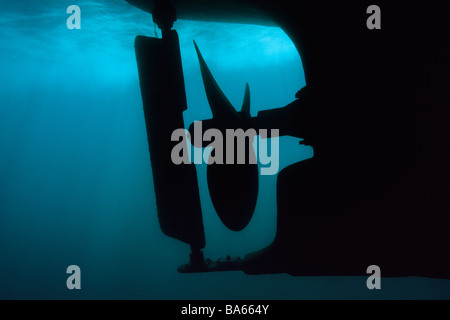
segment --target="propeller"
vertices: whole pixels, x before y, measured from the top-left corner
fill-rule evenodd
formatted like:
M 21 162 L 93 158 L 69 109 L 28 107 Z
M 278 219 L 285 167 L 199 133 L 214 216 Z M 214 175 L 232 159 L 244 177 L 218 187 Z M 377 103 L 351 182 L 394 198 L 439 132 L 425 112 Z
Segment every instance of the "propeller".
M 245 228 L 252 218 L 256 204 L 258 192 L 258 165 L 249 161 L 243 164 L 237 164 L 236 157 L 238 148 L 235 147 L 234 154 L 235 160 L 233 164 L 224 163 L 220 164 L 213 163 L 208 165 L 207 170 L 207 179 L 209 192 L 215 209 L 219 217 L 226 227 L 234 231 L 239 231 Z M 250 118 L 250 91 L 248 83 L 246 83 L 242 107 L 240 113 L 235 109 L 218 85 L 207 65 L 195 41 L 193 42 L 197 53 L 206 94 L 208 102 L 212 112 L 214 122 L 222 133 L 224 138 L 224 146 L 227 136 L 225 133 L 226 129 L 232 129 L 245 128 L 244 124 L 245 120 Z M 253 149 L 253 137 L 245 140 L 246 159 L 256 159 L 255 153 Z M 223 150 L 224 159 L 226 159 L 225 150 Z

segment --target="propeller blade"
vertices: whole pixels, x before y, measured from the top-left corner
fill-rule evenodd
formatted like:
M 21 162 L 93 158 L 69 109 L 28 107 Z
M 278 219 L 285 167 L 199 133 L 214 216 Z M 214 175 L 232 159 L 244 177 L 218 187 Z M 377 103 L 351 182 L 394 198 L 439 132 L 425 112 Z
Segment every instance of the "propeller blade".
M 218 85 L 216 81 L 210 71 L 195 41 L 194 40 L 194 45 L 197 53 L 200 65 L 201 72 L 206 93 L 209 104 L 214 118 L 217 117 L 229 117 L 231 116 L 239 118 L 239 115 Z
M 250 112 L 250 94 L 249 85 L 247 82 L 245 89 L 244 98 L 241 110 L 241 114 L 245 116 L 246 118 L 250 118 L 251 117 Z

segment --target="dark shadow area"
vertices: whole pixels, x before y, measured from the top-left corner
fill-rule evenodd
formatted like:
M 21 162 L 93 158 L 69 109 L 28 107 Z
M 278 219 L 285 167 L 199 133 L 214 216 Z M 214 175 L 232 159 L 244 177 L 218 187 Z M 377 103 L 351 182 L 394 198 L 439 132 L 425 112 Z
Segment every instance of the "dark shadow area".
M 450 263 L 447 246 L 450 242 L 450 198 L 448 105 L 449 42 L 446 36 L 444 9 L 430 4 L 425 7 L 380 2 L 382 21 L 381 30 L 369 30 L 366 26 L 368 1 L 342 2 L 243 1 L 250 7 L 254 7 L 270 16 L 290 37 L 299 51 L 305 71 L 306 87 L 300 90 L 295 100 L 286 107 L 260 112 L 258 116 L 245 122 L 244 127 L 280 129 L 282 134 L 301 138 L 314 148 L 314 158 L 288 166 L 277 175 L 277 234 L 273 245 L 244 258 L 242 267 L 245 273 L 253 274 L 287 272 L 293 275 L 366 275 L 367 266 L 374 264 L 380 266 L 383 276 L 420 276 L 442 278 L 450 278 Z M 235 188 L 236 180 L 224 178 L 222 188 Z M 169 181 L 181 174 L 169 169 L 163 179 Z M 157 195 L 167 203 L 174 198 L 173 192 Z
M 444 38 L 445 16 L 432 6 L 422 7 L 382 4 L 382 30 L 365 29 L 365 16 L 361 14 L 369 4 L 363 2 L 358 4 L 310 5 L 292 7 L 288 15 L 284 9 L 280 16 L 281 24 L 299 49 L 304 65 L 307 87 L 299 93 L 299 99 L 287 107 L 279 109 L 276 118 L 293 135 L 303 138 L 314 147 L 314 158 L 289 166 L 279 173 L 277 183 L 277 235 L 273 244 L 262 251 L 247 256 L 243 269 L 248 273 L 288 272 L 294 275 L 364 275 L 368 265 L 380 265 L 383 276 L 407 276 L 450 277 L 450 261 L 446 253 L 449 241 L 450 213 L 448 98 L 446 91 L 448 84 L 449 41 Z

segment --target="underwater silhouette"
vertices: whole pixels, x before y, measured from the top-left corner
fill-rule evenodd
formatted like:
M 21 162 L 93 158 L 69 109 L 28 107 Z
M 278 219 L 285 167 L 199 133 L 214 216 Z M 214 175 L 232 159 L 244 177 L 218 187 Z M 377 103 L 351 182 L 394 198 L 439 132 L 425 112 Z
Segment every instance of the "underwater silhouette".
M 238 148 L 237 143 L 233 143 L 233 164 L 215 163 L 209 163 L 207 167 L 207 181 L 212 203 L 223 224 L 233 231 L 239 231 L 245 228 L 251 220 L 256 205 L 258 193 L 258 166 L 256 162 L 250 163 L 250 159 L 256 159 L 252 144 L 255 136 L 250 136 L 244 143 L 245 163 L 238 163 Z M 209 127 L 219 129 L 223 138 L 222 145 L 230 144 L 227 139 L 237 140 L 234 137 L 227 137 L 226 130 L 233 128 L 242 128 L 242 123 L 250 118 L 250 93 L 248 84 L 246 85 L 241 112 L 237 112 L 217 84 L 203 58 L 199 49 L 194 41 L 195 48 L 199 59 L 201 71 L 208 100 L 213 116 L 204 129 L 202 121 L 202 133 L 206 132 Z M 195 131 L 192 126 L 189 131 L 191 135 L 191 140 L 195 141 Z M 226 159 L 228 155 L 225 147 L 221 158 Z M 232 189 L 225 181 L 234 181 Z M 218 152 L 214 147 L 210 153 Z
M 403 3 L 382 2 L 382 29 L 370 31 L 366 26 L 368 0 L 353 3 L 304 1 L 170 1 L 151 1 L 127 0 L 132 4 L 153 14 L 154 20 L 163 31 L 162 40 L 138 36 L 135 42 L 157 201 L 158 213 L 163 233 L 192 245 L 191 262 L 179 268 L 179 272 L 197 272 L 227 270 L 241 270 L 249 274 L 260 274 L 286 272 L 293 275 L 366 275 L 367 266 L 374 264 L 380 266 L 383 276 L 420 276 L 450 279 L 450 259 L 448 255 L 450 240 L 449 100 L 447 96 L 450 52 L 449 40 L 445 33 L 445 11 L 430 5 L 425 8 Z M 228 120 L 208 119 L 210 127 L 280 129 L 280 135 L 296 136 L 315 150 L 312 158 L 290 165 L 279 172 L 277 179 L 277 231 L 273 244 L 241 259 L 228 258 L 215 262 L 204 260 L 201 250 L 205 243 L 197 181 L 194 164 L 174 165 L 169 158 L 173 144 L 169 135 L 174 129 L 183 127 L 182 113 L 186 106 L 179 48 L 175 31 L 171 30 L 176 12 L 179 18 L 278 25 L 287 33 L 299 52 L 305 72 L 306 86 L 300 89 L 290 104 L 259 112 L 256 117 L 232 117 Z M 208 186 L 221 185 L 211 195 L 225 197 L 214 202 L 216 210 L 226 225 L 235 225 L 231 229 L 241 230 L 247 223 L 253 213 L 257 191 L 257 175 L 225 165 L 216 165 L 213 177 L 208 176 Z M 250 190 L 247 203 L 237 201 L 225 193 L 237 185 Z M 207 89 L 208 100 L 222 98 L 219 93 Z M 233 209 L 244 208 L 246 217 L 232 215 Z M 208 68 L 197 48 L 202 71 Z M 215 82 L 210 74 L 205 81 Z

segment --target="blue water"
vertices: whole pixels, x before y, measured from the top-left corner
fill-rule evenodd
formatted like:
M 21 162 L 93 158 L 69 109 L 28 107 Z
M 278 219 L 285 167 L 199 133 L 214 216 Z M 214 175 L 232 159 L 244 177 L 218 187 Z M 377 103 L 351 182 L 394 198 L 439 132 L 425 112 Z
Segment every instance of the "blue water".
M 382 279 L 382 290 L 368 291 L 365 277 L 292 277 L 288 275 L 247 276 L 240 272 L 204 274 L 178 274 L 176 268 L 187 261 L 189 250 L 187 245 L 163 235 L 158 224 L 152 178 L 133 42 L 136 35 L 156 35 L 151 16 L 121 1 L 15 1 L 1 0 L 0 5 L 0 80 L 0 295 L 1 299 L 325 299 L 450 298 L 449 281 L 420 278 Z M 180 21 L 175 24 L 180 36 L 188 103 L 185 119 L 187 125 L 193 121 L 211 117 L 192 40 L 196 40 L 214 76 L 231 102 L 240 109 L 246 81 L 250 84 L 253 116 L 260 110 L 281 107 L 292 101 L 296 92 L 305 84 L 300 57 L 287 37 L 279 28 L 232 24 Z M 276 176 L 262 176 L 257 207 L 252 221 L 244 231 L 237 233 L 227 230 L 214 212 L 207 189 L 205 165 L 197 165 L 207 243 L 204 255 L 213 259 L 226 255 L 240 256 L 269 244 L 275 235 L 276 208 L 275 197 Z M 312 156 L 313 149 L 298 145 L 298 139 L 280 138 L 280 168 Z M 81 7 L 81 30 L 68 30 L 66 7 L 75 3 Z M 68 290 L 66 268 L 73 263 L 81 268 L 81 290 Z

